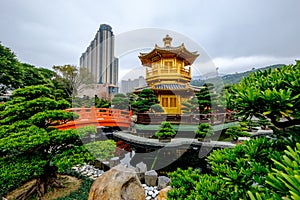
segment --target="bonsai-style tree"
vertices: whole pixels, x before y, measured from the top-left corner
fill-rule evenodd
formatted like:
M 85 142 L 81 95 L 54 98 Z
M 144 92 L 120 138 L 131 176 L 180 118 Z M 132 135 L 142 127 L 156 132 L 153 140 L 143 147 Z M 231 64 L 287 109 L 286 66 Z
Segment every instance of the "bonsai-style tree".
M 244 131 L 248 131 L 249 130 L 248 123 L 245 121 L 240 121 L 239 124 L 243 132 Z
M 248 133 L 243 131 L 241 126 L 231 126 L 233 127 L 229 127 L 226 131 L 225 134 L 229 135 L 232 140 L 237 141 L 238 139 L 238 137 L 248 136 L 249 138 L 250 134 Z
M 155 134 L 156 137 L 161 138 L 171 138 L 176 135 L 176 132 L 174 128 L 171 124 L 171 123 L 164 121 L 166 122 L 162 122 L 158 130 Z
M 114 109 L 129 110 L 129 101 L 128 97 L 123 94 L 119 93 L 121 94 L 115 94 L 112 100 L 112 105 Z
M 144 89 L 139 93 L 137 99 L 136 97 L 135 101 L 131 101 L 131 107 L 134 112 L 139 113 L 143 113 L 149 111 L 149 110 L 151 107 L 152 106 L 159 103 L 159 101 L 157 97 L 155 96 L 154 92 L 150 89 Z
M 212 124 L 206 123 L 200 123 L 202 124 L 198 125 L 198 129 L 195 132 L 195 133 L 198 139 L 199 138 L 203 138 L 212 136 L 214 133 L 214 131 L 211 125 Z
M 203 85 L 203 89 L 201 89 L 199 93 L 196 93 L 196 95 L 198 102 L 197 101 L 198 105 L 200 114 L 204 114 L 211 113 L 211 110 L 213 106 L 216 102 L 217 95 L 214 93 L 215 89 L 214 85 L 211 83 L 206 83 Z
M 77 131 L 72 129 L 63 131 L 57 130 L 51 126 L 60 123 L 64 123 L 74 118 L 73 113 L 66 112 L 61 109 L 69 108 L 70 104 L 65 100 L 56 100 L 51 89 L 41 85 L 36 86 L 30 86 L 20 89 L 15 90 L 10 101 L 0 105 L 0 194 L 3 194 L 13 187 L 31 178 L 36 178 L 36 183 L 30 188 L 18 197 L 18 199 L 26 199 L 31 195 L 36 193 L 40 199 L 51 187 L 62 187 L 61 183 L 57 178 L 57 171 L 63 171 L 64 167 L 70 168 L 76 164 L 94 160 L 92 156 L 83 145 L 80 139 L 79 134 L 83 137 L 90 131 Z
M 163 108 L 160 104 L 155 104 L 151 106 L 150 111 L 156 113 L 161 113 L 165 112 Z

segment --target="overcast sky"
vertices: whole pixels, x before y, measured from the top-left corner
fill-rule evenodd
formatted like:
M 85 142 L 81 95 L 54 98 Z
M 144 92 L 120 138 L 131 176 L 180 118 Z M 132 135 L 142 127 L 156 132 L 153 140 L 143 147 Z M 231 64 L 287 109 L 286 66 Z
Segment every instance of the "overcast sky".
M 135 0 L 120 1 L 112 0 L 10 0 L 0 0 L 0 40 L 2 44 L 12 49 L 16 54 L 19 60 L 40 67 L 50 68 L 54 65 L 61 65 L 68 64 L 79 65 L 79 58 L 94 37 L 101 24 L 105 23 L 111 25 L 116 36 L 126 33 L 133 30 L 148 28 L 155 28 L 177 32 L 187 37 L 202 47 L 218 68 L 220 73 L 233 73 L 279 63 L 288 64 L 294 63 L 294 59 L 300 59 L 300 1 L 296 0 L 195 0 L 188 1 L 162 0 L 153 0 L 149 1 Z M 123 67 L 121 61 L 120 66 L 121 73 L 128 72 L 128 62 Z M 155 42 L 162 47 L 162 41 Z M 182 43 L 173 37 L 174 42 Z

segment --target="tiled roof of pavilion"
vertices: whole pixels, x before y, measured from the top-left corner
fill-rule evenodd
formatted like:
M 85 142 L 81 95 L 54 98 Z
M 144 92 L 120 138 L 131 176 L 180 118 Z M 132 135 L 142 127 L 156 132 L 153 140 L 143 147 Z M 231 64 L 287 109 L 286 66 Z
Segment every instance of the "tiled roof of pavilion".
M 154 48 L 151 52 L 145 53 L 140 53 L 139 57 L 141 61 L 143 66 L 148 66 L 153 62 L 158 60 L 162 57 L 175 57 L 180 58 L 185 61 L 185 65 L 191 65 L 199 55 L 197 51 L 193 52 L 188 51 L 183 43 L 180 46 L 176 47 L 171 46 L 172 37 L 171 39 L 168 35 L 164 38 L 165 46 L 163 47 L 159 47 L 156 43 Z M 167 45 L 166 43 L 167 40 Z
M 156 84 L 154 88 L 157 89 L 185 89 L 187 88 L 186 85 L 182 84 L 158 84 L 157 86 Z

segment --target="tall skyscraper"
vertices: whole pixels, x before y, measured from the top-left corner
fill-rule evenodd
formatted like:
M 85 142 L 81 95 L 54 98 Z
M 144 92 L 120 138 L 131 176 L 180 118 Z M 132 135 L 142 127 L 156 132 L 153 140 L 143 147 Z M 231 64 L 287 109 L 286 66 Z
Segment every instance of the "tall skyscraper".
M 118 58 L 115 58 L 114 53 L 114 35 L 111 26 L 105 24 L 101 24 L 99 29 L 96 34 L 94 40 L 92 40 L 90 44 L 80 58 L 80 67 L 87 68 L 89 72 L 93 75 L 94 83 L 99 84 L 103 84 L 108 85 L 109 93 L 113 93 L 117 92 L 118 74 Z

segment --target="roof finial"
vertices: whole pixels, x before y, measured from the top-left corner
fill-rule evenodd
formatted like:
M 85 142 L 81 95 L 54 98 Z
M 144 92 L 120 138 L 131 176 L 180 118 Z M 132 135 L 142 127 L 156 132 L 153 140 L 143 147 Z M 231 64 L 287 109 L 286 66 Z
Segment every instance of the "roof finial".
M 164 46 L 166 47 L 170 47 L 171 46 L 172 38 L 167 34 L 165 38 L 163 38 Z

